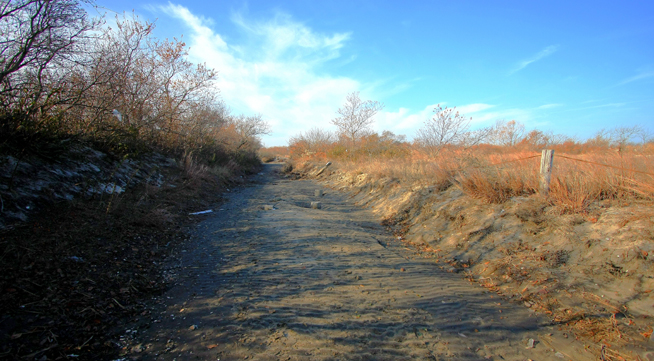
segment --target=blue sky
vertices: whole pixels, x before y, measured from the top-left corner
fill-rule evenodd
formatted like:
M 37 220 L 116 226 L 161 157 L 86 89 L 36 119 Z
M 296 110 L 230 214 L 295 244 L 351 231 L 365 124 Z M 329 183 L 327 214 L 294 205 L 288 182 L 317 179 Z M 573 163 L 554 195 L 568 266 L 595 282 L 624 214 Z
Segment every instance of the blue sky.
M 205 63 L 219 72 L 218 86 L 222 98 L 236 113 L 261 114 L 273 127 L 273 135 L 262 137 L 266 146 L 286 145 L 288 137 L 313 127 L 334 129 L 329 123 L 349 92 L 360 91 L 362 98 L 382 101 L 386 108 L 375 117 L 376 131 L 389 130 L 412 139 L 437 104 L 455 107 L 472 118 L 474 127 L 492 125 L 497 120 L 517 120 L 527 127 L 586 139 L 601 129 L 639 124 L 654 132 L 654 1 L 418 1 L 256 1 L 226 0 L 213 2 L 193 0 L 170 2 L 143 0 L 98 0 L 98 5 L 119 13 L 134 11 L 141 19 L 156 20 L 155 36 L 162 38 L 182 37 L 189 46 L 191 61 Z

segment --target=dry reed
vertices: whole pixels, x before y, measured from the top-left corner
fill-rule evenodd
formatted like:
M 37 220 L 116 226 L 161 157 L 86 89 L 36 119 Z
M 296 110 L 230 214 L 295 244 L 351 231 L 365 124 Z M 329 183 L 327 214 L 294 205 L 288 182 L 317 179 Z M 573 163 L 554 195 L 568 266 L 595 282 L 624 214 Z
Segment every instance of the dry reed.
M 365 174 L 375 179 L 388 178 L 394 179 L 408 187 L 431 187 L 441 191 L 455 185 L 468 195 L 489 203 L 502 203 L 513 197 L 538 194 L 539 164 L 538 153 L 503 147 L 482 146 L 476 149 L 448 149 L 435 157 L 415 147 L 402 158 L 373 157 L 337 160 L 339 168 L 344 171 Z M 548 202 L 562 213 L 586 213 L 595 202 L 606 200 L 615 201 L 643 200 L 648 201 L 654 200 L 654 153 L 651 147 L 644 146 L 620 153 L 597 149 L 587 153 L 572 152 L 568 153 L 560 151 L 555 154 L 551 185 Z

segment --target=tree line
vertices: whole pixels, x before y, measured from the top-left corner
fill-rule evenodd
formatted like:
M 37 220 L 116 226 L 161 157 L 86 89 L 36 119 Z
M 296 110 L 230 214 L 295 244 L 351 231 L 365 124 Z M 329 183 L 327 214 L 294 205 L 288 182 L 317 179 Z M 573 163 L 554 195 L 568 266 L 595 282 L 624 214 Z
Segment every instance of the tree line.
M 316 127 L 291 137 L 289 144 L 291 150 L 294 155 L 325 153 L 329 152 L 332 156 L 356 157 L 360 155 L 404 155 L 408 153 L 406 137 L 402 135 L 396 135 L 389 131 L 378 134 L 373 131 L 374 116 L 384 108 L 384 104 L 376 101 L 361 99 L 358 91 L 347 94 L 343 106 L 336 111 L 337 115 L 331 122 L 338 129 L 334 132 Z M 433 115 L 426 119 L 414 138 L 412 146 L 430 155 L 435 156 L 445 149 L 455 148 L 465 150 L 484 144 L 505 147 L 521 147 L 536 150 L 553 146 L 580 144 L 576 139 L 560 134 L 548 133 L 537 130 L 526 131 L 524 124 L 514 120 L 507 121 L 499 120 L 492 126 L 472 129 L 472 118 L 465 116 L 454 107 L 450 108 L 437 105 L 433 111 Z M 584 145 L 590 147 L 613 148 L 621 153 L 629 144 L 653 142 L 653 138 L 649 131 L 641 126 L 620 126 L 610 129 L 601 130 L 592 138 L 585 141 Z
M 259 136 L 270 132 L 269 126 L 260 115 L 249 116 L 232 114 L 229 108 L 221 99 L 214 83 L 219 73 L 203 64 L 194 64 L 188 60 L 188 46 L 180 39 L 159 39 L 152 35 L 156 24 L 140 20 L 135 16 L 116 16 L 115 26 L 108 27 L 103 18 L 91 18 L 83 7 L 95 5 L 89 0 L 0 0 L 0 107 L 1 147 L 7 152 L 38 148 L 37 144 L 75 137 L 89 140 L 120 154 L 125 154 L 154 149 L 176 153 L 192 152 L 201 158 L 226 161 L 235 154 L 252 158 L 261 144 Z

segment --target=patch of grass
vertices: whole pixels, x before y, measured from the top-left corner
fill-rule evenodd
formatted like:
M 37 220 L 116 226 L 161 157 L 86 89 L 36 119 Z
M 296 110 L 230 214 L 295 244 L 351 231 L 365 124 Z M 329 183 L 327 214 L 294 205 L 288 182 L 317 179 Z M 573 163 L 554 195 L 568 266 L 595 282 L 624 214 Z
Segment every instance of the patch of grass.
M 408 151 L 405 144 L 403 157 L 376 156 L 346 155 L 339 153 L 343 145 L 335 144 L 327 153 L 327 159 L 337 163 L 340 171 L 368 175 L 374 179 L 389 178 L 410 187 L 428 187 L 441 191 L 455 185 L 468 195 L 488 203 L 503 203 L 515 196 L 528 196 L 540 193 L 539 186 L 539 153 L 525 151 L 519 148 L 482 145 L 467 149 L 448 146 L 435 157 L 415 146 Z M 623 202 L 634 200 L 650 202 L 654 200 L 654 148 L 646 144 L 625 149 L 618 153 L 608 149 L 586 146 L 573 147 L 565 143 L 560 150 L 555 151 L 552 178 L 547 202 L 561 213 L 587 213 L 592 205 L 604 200 Z M 312 161 L 321 162 L 325 160 L 325 154 L 304 154 L 300 157 L 294 157 L 296 161 Z

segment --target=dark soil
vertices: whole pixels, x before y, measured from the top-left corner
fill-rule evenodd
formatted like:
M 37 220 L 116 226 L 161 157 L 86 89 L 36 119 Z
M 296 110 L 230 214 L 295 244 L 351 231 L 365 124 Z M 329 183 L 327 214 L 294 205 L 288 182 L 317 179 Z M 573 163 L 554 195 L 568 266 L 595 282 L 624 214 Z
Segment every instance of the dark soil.
M 0 359 L 51 360 L 101 360 L 115 358 L 123 347 L 120 339 L 127 323 L 150 322 L 150 310 L 147 301 L 167 289 L 169 280 L 163 270 L 163 265 L 187 238 L 187 227 L 203 216 L 191 216 L 189 212 L 202 211 L 221 201 L 221 189 L 225 186 L 209 174 L 193 178 L 186 177 L 181 169 L 173 167 L 166 170 L 166 185 L 159 187 L 145 185 L 121 195 L 105 195 L 101 198 L 79 200 L 52 205 L 28 222 L 0 234 L 0 355 Z

